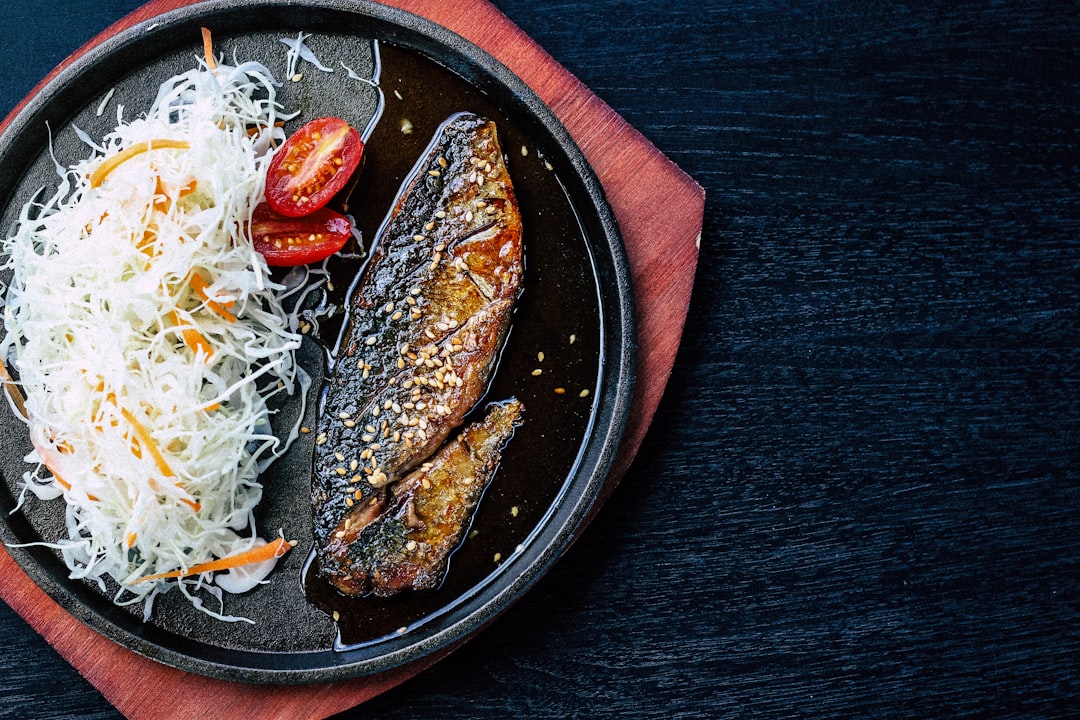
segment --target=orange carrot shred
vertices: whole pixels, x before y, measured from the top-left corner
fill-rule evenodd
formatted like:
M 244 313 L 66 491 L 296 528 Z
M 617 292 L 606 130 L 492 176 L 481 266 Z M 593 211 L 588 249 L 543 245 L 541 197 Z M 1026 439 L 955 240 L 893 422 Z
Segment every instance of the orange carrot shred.
M 180 329 L 181 335 L 185 343 L 191 350 L 197 354 L 202 351 L 205 356 L 206 361 L 209 362 L 213 352 L 212 348 L 206 338 L 193 327 L 185 323 L 175 311 L 170 311 L 169 316 L 174 325 Z
M 189 142 L 169 139 L 153 139 L 146 142 L 139 142 L 128 147 L 103 161 L 90 175 L 90 183 L 93 188 L 100 187 L 111 172 L 131 158 L 148 151 L 162 149 L 190 149 Z
M 146 427 L 139 422 L 130 411 L 125 408 L 121 408 L 121 414 L 128 422 L 132 427 L 142 446 L 151 455 L 160 471 L 167 477 L 173 477 L 175 474 L 160 451 Z
M 197 272 L 190 273 L 190 283 L 192 287 L 204 300 L 208 308 L 225 319 L 230 322 L 236 322 L 236 317 L 225 308 L 232 305 L 231 301 L 227 303 L 221 303 L 213 299 L 209 293 L 209 285 L 203 277 Z
M 202 27 L 201 30 L 204 53 L 204 57 L 209 68 L 216 74 L 217 65 L 214 57 L 211 32 L 207 27 Z
M 205 572 L 224 570 L 265 561 L 283 556 L 295 545 L 295 541 L 287 541 L 281 536 L 266 544 L 220 559 L 195 565 L 185 570 L 178 570 L 156 574 L 137 579 L 132 583 L 138 583 L 155 580 L 171 578 L 185 577 Z

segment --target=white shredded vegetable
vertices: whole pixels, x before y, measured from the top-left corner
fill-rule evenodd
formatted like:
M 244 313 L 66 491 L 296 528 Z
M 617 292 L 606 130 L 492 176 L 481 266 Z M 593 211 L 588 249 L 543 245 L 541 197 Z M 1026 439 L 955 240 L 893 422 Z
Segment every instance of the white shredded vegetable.
M 264 543 L 254 526 L 253 511 L 262 494 L 258 473 L 286 447 L 270 430 L 268 399 L 277 392 L 293 393 L 304 380 L 293 355 L 301 340 L 275 294 L 279 289 L 244 231 L 255 204 L 262 198 L 270 144 L 281 139 L 272 76 L 259 65 L 196 67 L 165 82 L 146 116 L 120 125 L 101 142 L 104 153 L 67 169 L 52 199 L 28 203 L 4 248 L 13 277 L 7 292 L 0 354 L 18 373 L 38 470 L 28 474 L 27 488 L 43 498 L 62 493 L 66 503 L 68 537 L 55 541 L 74 577 L 117 582 L 114 601 L 123 605 L 143 603 L 143 617 L 149 617 L 154 596 L 175 585 L 199 608 L 220 619 L 239 620 L 203 605 L 195 590 L 221 599 L 210 572 L 140 583 L 141 578 L 232 556 Z M 269 562 L 227 576 L 219 585 L 237 593 L 258 584 L 274 565 Z

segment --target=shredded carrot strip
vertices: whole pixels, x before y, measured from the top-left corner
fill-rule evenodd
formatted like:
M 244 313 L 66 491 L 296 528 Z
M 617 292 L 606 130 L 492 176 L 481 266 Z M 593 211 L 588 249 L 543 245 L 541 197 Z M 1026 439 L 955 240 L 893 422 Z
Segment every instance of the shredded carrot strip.
M 72 491 L 72 485 L 61 477 L 55 470 L 55 462 L 49 449 L 40 445 L 31 438 L 32 444 L 46 468 L 52 474 L 54 478 L 65 490 Z M 87 499 L 93 502 L 97 502 L 98 498 L 92 494 L 87 494 Z
M 131 548 L 135 543 L 137 538 L 137 534 L 135 532 L 131 532 L 126 535 L 125 539 L 125 543 L 126 547 Z
M 125 408 L 121 408 L 121 414 L 128 422 L 131 425 L 144 449 L 149 452 L 162 474 L 168 477 L 173 477 L 175 474 L 160 451 L 146 427 L 139 422 L 130 411 Z
M 224 570 L 265 561 L 283 556 L 295 545 L 296 541 L 286 541 L 283 537 L 279 537 L 265 545 L 250 549 L 225 558 L 195 565 L 186 570 L 178 570 L 156 574 L 137 579 L 133 583 L 138 583 L 161 579 L 184 577 L 205 572 Z
M 181 501 L 190 506 L 195 512 L 199 512 L 201 509 L 201 504 L 196 501 L 191 500 L 186 498 L 181 498 Z
M 212 37 L 211 31 L 207 27 L 202 27 L 201 30 L 204 53 L 204 57 L 209 68 L 216 74 L 217 67 L 213 52 Z
M 128 160 L 147 151 L 161 149 L 190 149 L 189 142 L 167 139 L 153 139 L 147 142 L 134 144 L 103 161 L 93 172 L 90 177 L 91 187 L 96 188 L 101 186 L 109 174 L 119 166 Z
M 236 317 L 225 308 L 234 304 L 231 300 L 227 303 L 220 303 L 213 299 L 208 292 L 209 286 L 205 279 L 198 272 L 192 272 L 190 275 L 190 283 L 192 287 L 205 301 L 208 308 L 230 322 L 236 322 Z
M 169 316 L 174 325 L 179 328 L 183 339 L 190 349 L 197 354 L 202 351 L 208 363 L 213 352 L 211 345 L 201 333 L 189 324 L 185 323 L 175 311 L 170 311 Z
M 264 126 L 258 125 L 254 125 L 246 129 L 247 136 L 253 136 L 257 134 L 262 130 Z M 284 121 L 277 121 L 272 125 L 275 127 L 284 127 Z

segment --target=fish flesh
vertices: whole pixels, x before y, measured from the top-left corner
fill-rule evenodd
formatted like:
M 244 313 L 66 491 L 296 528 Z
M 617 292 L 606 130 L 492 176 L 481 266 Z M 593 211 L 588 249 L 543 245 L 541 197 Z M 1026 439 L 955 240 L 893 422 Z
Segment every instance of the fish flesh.
M 348 540 L 390 507 L 393 494 L 387 489 L 435 453 L 484 395 L 509 328 L 514 305 L 520 293 L 524 268 L 520 212 L 493 121 L 464 112 L 447 119 L 410 173 L 376 239 L 373 255 L 350 291 L 348 314 L 324 394 L 314 456 L 312 491 L 316 549 L 321 574 L 344 593 L 355 594 Z
M 385 597 L 407 589 L 430 589 L 439 586 L 446 572 L 449 556 L 459 545 L 483 493 L 493 477 L 504 447 L 521 421 L 522 405 L 517 399 L 490 405 L 484 419 L 468 425 L 458 437 L 444 445 L 431 459 L 390 487 L 384 511 L 365 514 L 366 525 L 353 524 L 343 537 L 330 539 L 329 555 L 345 558 L 350 574 L 333 576 L 332 582 L 338 590 L 351 595 L 372 593 Z

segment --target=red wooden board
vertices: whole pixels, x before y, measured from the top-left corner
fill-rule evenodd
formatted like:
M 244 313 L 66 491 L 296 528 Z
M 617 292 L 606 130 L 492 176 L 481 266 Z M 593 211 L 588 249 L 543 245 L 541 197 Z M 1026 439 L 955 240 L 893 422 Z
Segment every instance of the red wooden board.
M 492 54 L 531 86 L 564 123 L 599 176 L 622 231 L 629 256 L 637 306 L 638 376 L 630 421 L 606 489 L 609 494 L 629 466 L 647 430 L 671 372 L 687 312 L 696 264 L 704 204 L 704 191 L 486 0 L 390 0 L 387 4 L 421 15 L 455 32 Z M 300 686 L 259 686 L 231 683 L 182 672 L 144 658 L 103 637 L 63 610 L 29 579 L 7 553 L 0 548 L 0 596 L 128 718 L 164 720 L 197 717 L 321 718 L 346 710 L 410 678 L 438 660 L 435 656 L 380 675 L 342 682 Z M 194 0 L 152 0 L 80 49 L 52 74 L 92 47 L 121 30 L 169 10 L 192 4 Z M 173 699 L 165 706 L 159 702 L 162 694 Z

